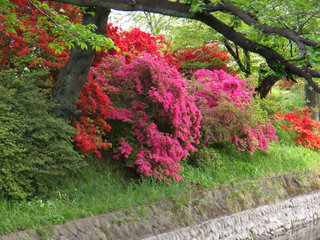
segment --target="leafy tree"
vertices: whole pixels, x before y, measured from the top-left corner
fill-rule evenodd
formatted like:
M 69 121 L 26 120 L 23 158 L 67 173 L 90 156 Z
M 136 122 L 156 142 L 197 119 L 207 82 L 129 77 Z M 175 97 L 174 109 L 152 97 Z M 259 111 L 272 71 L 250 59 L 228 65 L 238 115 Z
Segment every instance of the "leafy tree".
M 308 83 L 315 91 L 320 92 L 320 88 L 314 79 L 319 78 L 320 74 L 316 66 L 319 62 L 319 44 L 318 17 L 319 1 L 316 0 L 306 1 L 299 0 L 277 1 L 271 3 L 268 1 L 224 1 L 216 2 L 205 0 L 198 0 L 174 2 L 166 0 L 156 1 L 145 0 L 137 2 L 135 1 L 123 1 L 107 0 L 98 2 L 93 0 L 57 0 L 57 2 L 69 3 L 74 5 L 95 7 L 101 10 L 110 8 L 129 11 L 145 11 L 183 18 L 195 19 L 204 23 L 221 34 L 229 40 L 246 51 L 258 54 L 265 59 L 266 63 L 277 75 L 293 77 L 298 76 L 305 78 Z M 58 84 L 60 90 L 57 97 L 62 106 L 71 99 L 77 98 L 69 96 L 63 89 L 73 89 L 73 84 L 59 84 L 60 80 Z M 261 84 L 267 86 L 263 89 L 269 89 L 277 80 L 273 78 L 264 78 Z M 293 50 L 283 51 L 283 41 L 287 41 Z M 67 113 L 67 108 L 74 109 L 75 103 L 71 102 L 65 110 Z M 74 77 L 65 82 L 77 82 L 79 78 Z M 102 16 L 102 12 L 96 12 L 96 16 L 92 20 Z M 69 61 L 72 66 L 73 59 L 79 59 L 79 56 L 74 58 L 71 56 Z M 81 80 L 77 86 L 82 86 L 84 82 Z M 231 16 L 232 21 L 230 23 L 230 17 L 224 18 L 225 15 Z M 66 71 L 60 76 L 67 76 Z M 78 91 L 74 91 L 73 95 L 77 95 Z

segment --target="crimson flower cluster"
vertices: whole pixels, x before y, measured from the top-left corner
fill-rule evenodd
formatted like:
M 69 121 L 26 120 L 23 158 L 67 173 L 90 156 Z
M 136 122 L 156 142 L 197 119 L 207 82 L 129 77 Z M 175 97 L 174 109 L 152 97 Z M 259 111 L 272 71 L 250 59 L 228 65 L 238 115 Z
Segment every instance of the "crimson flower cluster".
M 279 120 L 283 123 L 282 128 L 289 132 L 295 141 L 297 145 L 301 145 L 311 149 L 320 150 L 320 122 L 314 120 L 309 117 L 311 114 L 308 109 L 301 110 L 293 109 L 293 112 L 285 114 L 283 113 L 278 113 Z
M 172 51 L 168 50 L 165 57 L 169 64 L 175 66 L 181 74 L 182 74 L 186 77 L 190 77 L 196 71 L 200 69 L 207 69 L 212 71 L 215 70 L 223 70 L 230 73 L 234 73 L 236 72 L 227 66 L 230 59 L 230 55 L 220 49 L 220 47 L 215 43 L 209 43 L 211 44 L 206 44 L 202 46 L 196 47 L 186 47 L 182 48 Z

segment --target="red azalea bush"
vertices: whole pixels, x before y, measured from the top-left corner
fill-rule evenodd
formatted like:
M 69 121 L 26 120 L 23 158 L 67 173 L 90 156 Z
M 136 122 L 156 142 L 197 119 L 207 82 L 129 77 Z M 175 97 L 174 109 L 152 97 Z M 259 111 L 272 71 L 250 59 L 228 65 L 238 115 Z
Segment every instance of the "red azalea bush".
M 107 58 L 96 68 L 92 69 L 91 74 L 99 81 L 114 104 L 114 109 L 111 123 L 112 129 L 112 139 L 114 142 L 115 158 L 124 158 L 128 166 L 136 168 L 137 172 L 143 176 L 153 176 L 160 179 L 183 179 L 178 173 L 181 168 L 180 161 L 191 152 L 195 151 L 195 145 L 199 143 L 201 114 L 194 104 L 194 99 L 187 95 L 187 84 L 176 70 L 168 66 L 166 62 L 156 57 L 149 55 L 145 55 L 141 57 L 133 59 L 132 63 L 127 63 L 124 58 Z
M 46 69 L 50 71 L 47 77 L 51 82 L 68 60 L 69 55 L 68 51 L 64 51 L 59 54 L 49 47 L 50 43 L 57 42 L 64 44 L 52 31 L 52 28 L 45 18 L 41 18 L 41 13 L 27 1 L 23 0 L 12 0 L 12 12 L 16 17 L 14 25 L 6 14 L 0 12 L 0 31 L 0 53 L 3 57 L 0 61 L 0 69 L 6 69 L 14 67 L 24 61 L 24 65 L 30 69 Z M 101 88 L 92 79 L 88 78 L 88 81 L 82 90 L 79 97 L 78 107 L 82 112 L 82 114 L 72 119 L 76 132 L 74 138 L 78 147 L 85 153 L 93 152 L 101 158 L 100 149 L 106 149 L 112 145 L 102 138 L 110 131 L 110 127 L 106 122 L 108 115 L 111 110 L 109 105 L 110 101 Z M 61 14 L 67 15 L 72 22 L 79 23 L 82 17 L 79 9 L 71 5 L 49 2 L 49 5 Z
M 152 36 L 152 34 L 144 32 L 137 28 L 134 28 L 128 31 L 122 29 L 117 26 L 114 26 L 111 22 L 106 27 L 107 37 L 113 40 L 114 44 L 119 48 L 118 50 L 114 49 L 109 50 L 108 53 L 101 51 L 96 54 L 93 65 L 96 66 L 99 64 L 102 59 L 108 55 L 116 55 L 125 56 L 126 62 L 131 62 L 135 57 L 145 53 L 151 54 L 160 57 L 162 56 L 161 53 L 164 47 L 169 45 L 165 40 L 163 35 Z
M 175 66 L 181 74 L 185 75 L 186 77 L 190 77 L 196 71 L 200 69 L 207 69 L 212 71 L 215 70 L 224 70 L 231 73 L 235 72 L 227 66 L 230 59 L 230 56 L 225 52 L 221 50 L 217 43 L 211 43 L 198 47 L 186 47 L 176 50 L 167 52 L 166 58 L 170 65 Z
M 76 128 L 75 140 L 78 147 L 81 148 L 84 153 L 89 153 L 94 152 L 101 159 L 101 149 L 107 150 L 112 145 L 105 140 L 106 135 L 111 129 L 110 125 L 105 121 L 110 117 L 112 113 L 112 109 L 110 106 L 110 99 L 103 91 L 90 75 L 87 82 L 84 86 L 79 96 L 79 100 L 77 105 L 80 110 L 81 108 L 81 115 L 76 117 L 72 118 L 73 123 Z
M 302 110 L 293 109 L 293 112 L 287 114 L 281 113 L 277 114 L 279 118 L 279 120 L 283 123 L 282 128 L 289 132 L 295 141 L 297 145 L 301 145 L 311 149 L 320 150 L 320 122 L 314 120 L 309 117 L 311 114 L 308 109 Z
M 293 81 L 293 80 L 285 78 L 284 78 L 280 80 L 279 83 L 276 84 L 276 87 L 277 85 L 280 89 L 285 90 L 291 90 L 296 83 L 296 82 Z M 301 87 L 300 84 L 299 87 Z
M 201 111 L 203 118 L 201 125 L 201 130 L 202 136 L 207 144 L 214 143 L 235 143 L 241 151 L 247 150 L 252 153 L 257 149 L 268 149 L 268 140 L 272 142 L 277 140 L 277 136 L 274 135 L 275 129 L 269 120 L 264 120 L 265 116 L 261 116 L 261 110 L 259 113 L 259 106 L 252 101 L 253 90 L 247 88 L 246 82 L 221 70 L 210 71 L 202 69 L 195 72 L 193 81 L 191 84 L 190 93 L 195 97 L 197 106 Z
M 60 37 L 53 34 L 51 26 L 48 19 L 37 9 L 26 0 L 11 0 L 9 7 L 10 15 L 4 11 L 0 13 L 0 70 L 8 69 L 14 67 L 20 67 L 15 64 L 24 64 L 31 69 L 46 69 L 50 70 L 49 78 L 55 77 L 68 59 L 68 51 L 64 51 L 59 54 L 49 47 L 52 42 L 60 45 L 64 45 L 63 41 L 58 39 Z M 81 15 L 78 9 L 71 5 L 56 3 L 51 3 L 52 6 L 70 17 L 74 21 L 80 21 Z

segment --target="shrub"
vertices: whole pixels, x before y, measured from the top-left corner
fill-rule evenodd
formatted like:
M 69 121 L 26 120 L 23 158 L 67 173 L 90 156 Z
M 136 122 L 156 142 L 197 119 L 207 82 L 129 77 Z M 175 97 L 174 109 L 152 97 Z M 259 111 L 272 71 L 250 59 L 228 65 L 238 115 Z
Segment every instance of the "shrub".
M 52 105 L 45 94 L 48 91 L 44 85 L 43 73 L 35 72 L 17 72 L 17 70 L 0 71 L 0 181 L 0 191 L 2 195 L 9 198 L 22 199 L 29 198 L 36 195 L 46 195 L 57 181 L 62 181 L 65 176 L 76 173 L 83 165 L 83 158 L 73 149 L 72 134 L 75 130 L 64 121 L 53 117 L 48 112 Z
M 135 57 L 147 53 L 156 56 L 160 57 L 164 46 L 168 46 L 168 43 L 164 39 L 163 35 L 152 36 L 152 34 L 142 31 L 138 28 L 134 28 L 128 31 L 122 29 L 109 23 L 106 29 L 107 37 L 113 40 L 114 44 L 119 48 L 118 50 L 114 49 L 109 50 L 108 53 L 101 51 L 96 54 L 93 65 L 96 66 L 100 63 L 102 59 L 108 55 L 113 55 L 124 56 L 127 63 L 131 62 Z
M 210 44 L 206 44 L 202 46 L 196 47 L 186 47 L 182 48 L 169 52 L 165 56 L 170 65 L 172 65 L 176 67 L 180 73 L 187 77 L 193 76 L 193 73 L 200 69 L 207 69 L 212 71 L 215 70 L 224 70 L 233 74 L 233 70 L 227 66 L 230 60 L 230 56 L 225 52 L 221 50 L 217 43 L 211 43 Z
M 31 69 L 47 69 L 51 72 L 47 74 L 51 78 L 55 77 L 58 73 L 60 68 L 64 66 L 68 58 L 68 51 L 66 50 L 56 54 L 55 50 L 51 49 L 49 45 L 65 46 L 64 42 L 59 38 L 61 37 L 54 32 L 54 28 L 49 18 L 43 15 L 39 10 L 32 6 L 31 2 L 24 0 L 10 0 L 6 10 L 10 11 L 9 15 L 4 11 L 0 13 L 0 70 L 16 67 L 26 66 Z M 71 5 L 56 3 L 48 3 L 59 12 L 69 16 L 72 21 L 79 22 L 81 17 L 79 10 L 75 7 Z
M 88 80 L 80 93 L 79 98 L 77 105 L 78 108 L 81 109 L 81 115 L 76 116 L 71 119 L 76 129 L 75 139 L 76 143 L 76 146 L 80 148 L 83 152 L 87 154 L 92 152 L 96 154 L 101 159 L 101 149 L 107 150 L 112 145 L 104 138 L 111 129 L 110 125 L 107 123 L 107 119 L 110 118 L 112 110 L 110 106 L 110 99 L 103 91 L 97 83 L 95 83 L 91 76 L 88 76 Z
M 311 149 L 320 150 L 320 122 L 314 120 L 309 117 L 311 114 L 308 109 L 302 110 L 293 109 L 293 112 L 285 114 L 281 113 L 277 114 L 281 123 L 283 123 L 282 128 L 289 132 L 295 141 L 295 143 Z
M 135 168 L 140 175 L 145 176 L 153 176 L 157 178 L 169 180 L 171 178 L 180 179 L 182 178 L 178 173 L 181 168 L 180 161 L 195 150 L 195 145 L 199 143 L 201 114 L 194 104 L 194 100 L 186 94 L 187 84 L 176 70 L 168 66 L 166 62 L 150 55 L 146 55 L 135 59 L 130 63 L 126 63 L 124 58 L 107 58 L 99 67 L 92 70 L 92 74 L 105 89 L 113 104 L 114 108 L 113 116 L 110 125 L 112 126 L 111 137 L 116 154 L 114 156 L 116 159 L 122 157 L 128 166 Z
M 248 150 L 252 153 L 257 149 L 268 149 L 268 141 L 278 140 L 274 133 L 275 129 L 268 118 L 261 109 L 258 103 L 252 100 L 253 90 L 247 89 L 246 82 L 221 70 L 210 71 L 202 69 L 195 72 L 193 80 L 190 87 L 190 93 L 195 97 L 197 106 L 201 111 L 203 118 L 201 125 L 201 134 L 206 144 L 218 143 L 219 144 L 226 144 L 235 143 L 240 151 Z

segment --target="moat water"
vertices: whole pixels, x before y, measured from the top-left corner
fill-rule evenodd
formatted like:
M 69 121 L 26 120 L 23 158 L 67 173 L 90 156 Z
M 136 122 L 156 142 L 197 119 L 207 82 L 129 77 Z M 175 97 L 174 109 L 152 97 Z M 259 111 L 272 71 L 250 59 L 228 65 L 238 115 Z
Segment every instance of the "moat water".
M 310 224 L 311 225 L 304 226 L 298 229 L 290 230 L 276 237 L 275 237 L 271 239 L 278 240 L 320 240 L 320 223 L 318 220 L 318 222 Z

